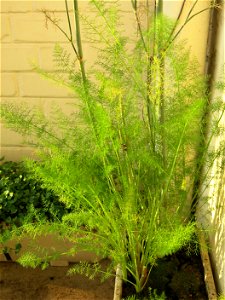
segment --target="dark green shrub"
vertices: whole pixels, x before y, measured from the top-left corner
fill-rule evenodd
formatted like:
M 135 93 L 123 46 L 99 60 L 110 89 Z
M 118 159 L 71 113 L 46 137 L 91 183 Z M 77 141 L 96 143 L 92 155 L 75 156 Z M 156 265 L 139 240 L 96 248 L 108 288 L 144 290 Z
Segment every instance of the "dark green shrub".
M 52 220 L 61 219 L 64 213 L 67 211 L 64 204 L 60 203 L 58 197 L 52 192 L 41 187 L 41 182 L 35 180 L 30 177 L 22 162 L 17 162 L 7 161 L 0 165 L 0 224 L 13 225 L 21 225 L 26 220 L 33 220 L 33 221 L 42 219 L 51 221 Z

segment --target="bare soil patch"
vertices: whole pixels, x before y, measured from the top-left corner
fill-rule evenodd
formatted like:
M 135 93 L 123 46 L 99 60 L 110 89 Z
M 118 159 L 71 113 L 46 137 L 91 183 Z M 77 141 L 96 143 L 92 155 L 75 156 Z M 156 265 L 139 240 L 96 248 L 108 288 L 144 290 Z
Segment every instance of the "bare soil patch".
M 113 300 L 114 279 L 111 279 L 101 284 L 100 279 L 90 280 L 83 276 L 79 275 L 67 276 L 66 274 L 69 268 L 70 267 L 49 267 L 45 270 L 28 268 L 24 268 L 15 262 L 0 262 L 0 299 L 3 300 Z

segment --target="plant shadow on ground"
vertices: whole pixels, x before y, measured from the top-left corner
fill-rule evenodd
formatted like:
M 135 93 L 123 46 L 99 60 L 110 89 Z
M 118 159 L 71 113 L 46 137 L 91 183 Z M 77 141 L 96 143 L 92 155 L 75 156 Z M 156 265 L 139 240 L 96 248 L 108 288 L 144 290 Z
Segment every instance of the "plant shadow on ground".
M 157 290 L 158 296 L 164 292 L 167 300 L 185 300 L 187 299 L 204 300 L 208 299 L 205 285 L 204 280 L 204 270 L 202 265 L 201 258 L 199 253 L 189 254 L 184 248 L 176 253 L 163 258 L 158 260 L 157 265 L 153 267 L 147 284 L 145 288 L 142 292 L 138 297 L 138 300 L 145 299 L 149 299 L 149 289 L 151 286 L 151 290 Z M 123 297 L 125 298 L 135 293 L 135 291 L 130 284 L 124 284 L 123 289 Z
M 113 297 L 114 282 L 113 277 L 102 283 L 98 277 L 91 281 L 84 276 L 80 275 L 67 276 L 66 274 L 71 266 L 49 267 L 43 271 L 39 268 L 31 269 L 33 268 L 25 268 L 14 262 L 0 262 L 0 300 L 56 300 L 111 300 Z M 102 261 L 101 265 L 105 264 L 108 262 Z

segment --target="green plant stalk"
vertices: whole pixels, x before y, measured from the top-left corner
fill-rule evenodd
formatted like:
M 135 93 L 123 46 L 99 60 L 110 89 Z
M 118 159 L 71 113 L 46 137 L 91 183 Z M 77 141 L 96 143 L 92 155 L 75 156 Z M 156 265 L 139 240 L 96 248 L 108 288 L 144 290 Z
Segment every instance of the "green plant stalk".
M 157 14 L 162 14 L 163 12 L 163 0 L 158 0 L 157 7 Z
M 65 0 L 65 5 L 67 17 L 68 27 L 69 25 L 70 37 L 71 41 L 73 41 L 73 35 L 71 23 L 69 13 L 68 2 L 67 1 L 69 0 Z
M 142 43 L 144 47 L 147 57 L 147 89 L 146 102 L 147 112 L 148 124 L 150 135 L 150 141 L 154 150 L 152 151 L 155 151 L 155 135 L 154 128 L 155 118 L 152 104 L 150 99 L 151 95 L 151 82 L 152 84 L 151 72 L 152 58 L 154 57 L 154 53 L 155 45 L 154 47 L 155 38 L 155 36 L 153 40 L 152 47 L 150 46 L 150 41 L 145 42 L 141 26 L 141 24 L 140 20 L 138 16 L 138 12 L 137 1 L 131 0 L 136 20 L 138 31 L 140 35 Z M 150 26 L 150 25 L 148 13 L 149 8 L 147 2 L 147 18 L 148 16 L 147 23 L 147 27 L 149 30 Z M 154 14 L 154 21 L 156 17 L 155 11 Z M 151 49 L 152 48 L 152 53 L 150 53 Z
M 131 1 L 133 8 L 136 20 L 136 22 L 140 36 L 144 47 L 144 49 L 146 53 L 147 55 L 148 53 L 148 49 L 145 42 L 141 27 L 140 19 L 139 19 L 137 11 L 137 0 L 131 0 Z
M 160 90 L 160 121 L 162 133 L 161 135 L 162 139 L 162 157 L 164 169 L 165 171 L 167 168 L 167 161 L 166 138 L 166 134 L 164 126 L 165 120 L 165 98 L 164 94 L 165 76 L 165 60 L 163 48 L 161 45 L 160 38 L 161 38 L 159 35 L 158 39 L 158 43 L 159 47 L 158 51 L 158 55 L 160 63 L 159 70 Z M 163 13 L 163 0 L 159 0 L 158 2 L 157 11 L 157 15 L 160 17 Z M 165 201 L 166 203 L 166 198 Z
M 67 20 L 69 28 L 70 33 L 70 37 L 69 38 L 66 33 L 66 36 L 70 43 L 73 49 L 78 60 L 79 60 L 79 55 L 76 48 L 75 47 L 73 40 L 73 35 L 71 23 L 69 13 L 68 4 L 68 0 L 65 0 L 65 9 L 66 7 Z
M 74 13 L 76 28 L 76 40 L 78 52 L 78 60 L 79 58 L 80 67 L 82 75 L 83 83 L 85 91 L 87 98 L 87 105 L 90 117 L 92 121 L 92 126 L 95 133 L 96 139 L 97 142 L 98 140 L 98 135 L 95 124 L 96 122 L 91 107 L 90 108 L 89 94 L 87 86 L 85 68 L 83 58 L 82 42 L 81 37 L 80 26 L 79 11 L 78 4 L 78 0 L 74 0 Z M 94 1 L 94 3 L 96 7 L 99 11 L 103 18 L 105 19 L 106 23 L 110 29 L 111 30 L 110 26 L 105 18 L 105 17 L 98 5 L 96 1 Z M 123 112 L 122 101 L 121 99 L 120 106 L 120 110 L 123 122 L 124 124 Z M 109 177 L 109 182 L 110 184 L 113 188 L 115 191 L 115 185 L 114 185 L 112 177 Z M 118 162 L 120 166 L 121 174 L 123 174 L 122 168 L 120 163 L 120 159 L 118 159 Z M 104 166 L 107 166 L 107 162 L 106 164 L 105 159 L 103 156 L 103 162 Z M 120 43 L 116 36 L 112 33 L 114 36 L 117 43 Z M 121 139 L 121 144 L 124 144 L 123 139 L 121 134 L 120 133 Z M 68 17 L 68 6 L 66 6 L 67 14 Z M 118 156 L 116 152 L 117 158 Z M 129 174 L 129 170 L 128 168 L 128 172 Z M 69 23 L 69 18 L 68 21 Z M 72 34 L 71 37 L 72 39 Z
M 96 139 L 97 143 L 98 141 L 98 131 L 97 133 L 95 122 L 96 124 L 95 118 L 93 114 L 92 109 L 90 106 L 89 94 L 87 84 L 85 69 L 83 58 L 82 42 L 81 38 L 80 23 L 79 15 L 78 0 L 74 0 L 74 14 L 76 26 L 76 40 L 78 52 L 80 67 L 82 75 L 83 83 L 85 91 L 87 98 L 87 105 L 90 117 L 92 121 L 92 126 L 95 133 Z M 102 14 L 101 10 L 98 5 L 96 1 L 94 1 L 94 3 L 96 7 L 99 11 L 104 19 L 105 19 L 106 23 L 110 29 L 110 26 L 105 18 L 104 14 Z M 123 123 L 124 123 L 122 100 L 121 98 L 120 101 L 120 111 Z M 112 177 L 110 175 L 109 180 L 110 184 L 113 188 L 115 191 L 115 185 L 114 185 Z M 107 164 L 105 160 L 105 157 L 103 157 L 103 163 L 106 168 Z M 123 174 L 122 168 L 120 162 L 120 160 L 118 160 L 119 165 L 122 172 Z M 121 134 L 120 133 L 121 139 L 121 144 L 123 144 L 123 139 Z M 115 38 L 117 43 L 120 43 L 116 37 L 114 36 Z M 67 13 L 68 11 L 68 6 L 67 8 Z M 117 157 L 119 156 L 116 153 Z
M 151 104 L 151 92 L 152 76 L 152 72 L 151 67 L 152 69 L 153 58 L 155 54 L 155 50 L 156 34 L 155 30 L 156 28 L 156 18 L 157 14 L 156 12 L 156 8 L 155 6 L 153 19 L 154 27 L 154 33 L 153 40 L 149 39 L 147 42 L 149 46 L 148 49 L 148 54 L 147 77 L 147 99 L 146 97 L 147 103 L 147 110 L 150 127 L 152 135 L 152 140 L 153 152 L 155 152 L 155 142 L 156 144 L 155 137 L 155 124 L 156 120 L 155 111 L 153 111 L 153 108 Z M 147 1 L 147 30 L 149 30 L 151 25 L 150 20 L 149 9 L 149 1 Z M 156 6 L 156 1 L 155 4 Z
M 83 82 L 86 86 L 86 76 L 84 62 L 83 57 L 83 53 L 81 37 L 80 24 L 79 15 L 78 0 L 75 0 L 73 1 L 74 5 L 74 13 L 76 28 L 76 39 L 78 51 L 79 58 L 78 56 L 81 71 L 82 75 Z
M 167 161 L 166 138 L 166 134 L 164 126 L 165 122 L 165 98 L 164 94 L 165 76 L 165 70 L 164 72 L 165 67 L 164 54 L 162 53 L 160 53 L 160 67 L 159 71 L 160 81 L 160 121 L 162 128 L 162 154 L 163 164 L 165 171 L 167 168 Z
M 82 42 L 81 35 L 80 22 L 79 13 L 78 0 L 75 0 L 73 1 L 74 5 L 74 15 L 76 27 L 76 40 L 78 52 L 78 58 L 80 66 L 80 68 L 82 76 L 82 80 L 84 89 L 86 96 L 86 102 L 89 113 L 90 118 L 92 122 L 92 127 L 95 134 L 96 141 L 98 142 L 98 133 L 96 127 L 96 122 L 95 117 L 93 113 L 93 111 L 91 107 L 87 81 L 83 56 Z M 68 12 L 68 7 L 67 10 Z
M 153 59 L 155 52 L 155 37 L 156 39 L 155 33 L 151 46 L 151 40 L 147 40 L 147 42 L 145 42 L 142 30 L 140 21 L 138 15 L 137 9 L 138 9 L 137 5 L 137 1 L 135 1 L 131 0 L 137 24 L 139 34 L 147 56 L 147 77 L 146 82 L 147 84 L 146 103 L 147 116 L 149 133 L 150 138 L 150 142 L 152 146 L 153 151 L 155 154 L 156 141 L 155 130 L 155 126 L 156 118 L 154 108 L 151 102 L 152 88 L 152 73 L 151 69 L 152 67 Z M 147 6 L 147 29 L 151 28 L 150 27 L 149 6 L 148 0 L 146 4 Z M 155 25 L 156 15 L 156 8 L 154 11 L 154 19 L 153 21 Z
M 173 159 L 172 165 L 170 170 L 169 177 L 165 185 L 165 187 L 163 193 L 163 199 L 165 199 L 165 196 L 168 190 L 170 182 L 171 182 L 172 177 L 176 163 L 178 156 L 178 155 L 185 132 L 187 126 L 187 122 L 184 127 L 178 144 L 176 148 L 176 152 Z
M 98 1 L 94 0 L 93 1 L 93 3 L 101 16 L 104 20 L 107 26 L 115 40 L 116 44 L 121 45 L 120 41 L 119 40 L 113 31 L 110 25 L 108 20 L 106 18 L 98 3 Z M 128 179 L 131 183 L 132 171 L 133 170 L 128 167 L 130 166 L 129 161 L 127 155 L 125 155 L 127 170 L 123 170 L 122 163 L 121 165 L 120 159 L 118 159 L 119 167 L 122 175 L 128 174 Z M 125 126 L 125 120 L 124 116 L 123 105 L 121 97 L 120 96 L 118 103 L 119 108 L 118 108 L 120 112 L 121 120 L 123 124 L 122 128 L 126 127 Z M 122 146 L 123 145 L 125 141 L 125 147 L 126 145 L 127 140 L 126 138 L 126 134 L 124 130 L 123 132 L 119 129 L 118 128 L 118 133 L 120 138 L 120 142 Z M 118 158 L 119 158 L 119 157 L 117 153 L 115 153 Z M 110 178 L 110 182 L 112 182 L 112 178 Z M 140 27 L 140 22 L 139 25 Z

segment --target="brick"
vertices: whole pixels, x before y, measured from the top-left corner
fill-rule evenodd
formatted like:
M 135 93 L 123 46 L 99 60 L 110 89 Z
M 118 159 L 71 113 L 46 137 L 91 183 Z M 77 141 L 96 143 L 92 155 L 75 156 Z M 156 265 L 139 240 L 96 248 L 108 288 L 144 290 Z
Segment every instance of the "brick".
M 17 133 L 11 129 L 7 128 L 3 121 L 3 124 L 0 124 L 1 140 L 1 146 L 8 147 L 15 147 L 24 145 L 24 137 Z M 2 104 L 14 104 L 20 106 L 18 107 L 22 107 L 23 104 L 27 104 L 30 108 L 37 107 L 41 109 L 43 109 L 43 104 L 44 100 L 36 98 L 32 99 L 30 98 L 26 99 L 15 97 L 16 98 L 12 98 L 6 97 L 8 98 L 2 98 L 1 101 Z
M 19 134 L 15 132 L 11 129 L 8 129 L 6 125 L 2 124 L 0 124 L 1 140 L 1 145 L 4 146 L 17 146 L 23 144 L 24 138 Z M 28 104 L 29 106 L 29 108 L 37 107 L 41 109 L 43 109 L 43 102 L 45 102 L 41 99 L 36 98 L 34 99 L 24 99 L 16 97 L 17 98 L 8 98 L 1 100 L 1 103 L 4 104 L 14 104 L 19 106 L 17 107 L 22 107 L 23 104 Z
M 16 147 L 6 146 L 2 146 L 0 149 L 0 157 L 4 157 L 6 161 L 20 161 L 24 159 L 29 157 L 31 158 L 35 158 L 35 149 L 30 147 L 22 147 L 20 146 Z
M 64 87 L 58 86 L 49 80 L 42 78 L 39 74 L 33 73 L 26 73 L 22 74 L 22 73 L 18 75 L 18 77 L 20 96 L 27 97 L 72 97 L 72 95 L 66 87 Z
M 3 124 L 0 124 L 1 140 L 1 146 L 7 147 L 10 146 L 17 146 L 22 144 L 23 142 L 23 137 L 17 133 L 15 132 L 11 129 L 6 128 Z
M 46 26 L 45 16 L 40 11 L 36 13 L 18 14 L 14 14 L 11 18 L 12 34 L 14 41 L 19 42 L 39 43 L 50 42 L 67 42 L 65 37 L 53 24 L 48 24 L 47 29 Z M 68 26 L 66 22 L 66 16 L 62 13 L 58 13 L 57 16 L 61 20 L 60 25 L 66 30 L 68 30 Z
M 11 42 L 11 32 L 10 21 L 9 16 L 5 15 L 2 15 L 1 13 L 1 41 L 2 43 L 7 42 Z
M 42 69 L 55 71 L 57 70 L 57 66 L 55 62 L 54 61 L 54 45 L 49 45 L 51 46 L 41 46 L 39 49 L 40 66 Z M 74 53 L 70 44 L 64 44 L 60 46 L 64 47 L 62 48 L 65 50 L 70 54 L 72 59 L 75 59 Z
M 45 100 L 40 98 L 29 98 L 15 97 L 17 98 L 11 97 L 2 97 L 1 99 L 1 103 L 6 104 L 4 103 L 13 104 L 17 104 L 21 105 L 24 104 L 28 105 L 32 108 L 34 106 L 38 106 L 39 108 L 43 108 L 43 103 L 44 105 Z
M 68 99 L 60 98 L 49 98 L 45 100 L 43 104 L 43 109 L 46 115 L 47 116 L 51 116 L 55 108 L 60 108 L 65 115 L 69 115 L 73 112 L 77 111 L 78 113 L 78 107 L 77 103 L 79 103 L 79 100 L 74 98 L 66 98 Z
M 121 11 L 119 15 L 121 24 L 119 28 L 123 33 L 125 36 L 130 38 L 131 39 L 135 39 L 137 36 L 137 26 L 135 16 L 130 2 L 128 1 L 121 1 L 119 7 L 119 8 Z
M 119 1 L 118 9 L 119 11 L 118 16 L 119 14 L 119 28 L 123 35 L 133 39 L 138 36 L 137 35 L 137 27 L 135 17 L 130 1 Z M 95 12 L 97 11 L 96 10 L 93 5 L 88 5 L 88 1 L 81 2 L 81 4 L 79 7 L 81 16 L 88 17 L 88 20 L 96 26 L 98 26 L 98 22 L 100 22 L 99 25 L 100 30 L 102 26 L 106 27 L 105 21 L 101 18 L 97 21 L 95 16 L 99 14 Z M 87 26 L 81 17 L 81 28 L 82 40 L 86 42 L 84 43 L 89 43 L 88 38 L 85 38 L 86 34 L 85 27 Z M 84 24 L 82 24 L 83 21 Z
M 83 43 L 83 53 L 84 57 L 85 65 L 87 69 L 92 68 L 97 61 L 98 56 L 99 52 L 99 50 L 93 47 L 93 44 L 87 43 Z
M 16 75 L 12 73 L 2 73 L 1 76 L 1 96 L 7 97 L 14 96 L 18 95 L 17 88 L 17 86 Z
M 38 48 L 33 46 L 21 44 L 17 44 L 13 43 L 15 44 L 3 44 L 2 47 L 1 51 L 2 63 L 1 65 L 2 71 L 25 71 L 32 70 L 33 66 L 32 68 L 31 62 L 33 61 L 38 62 Z
M 14 41 L 20 42 L 24 42 L 28 41 L 37 43 L 38 42 L 67 42 L 66 37 L 52 24 L 48 20 L 47 25 L 48 23 L 47 30 L 45 27 L 46 23 L 45 16 L 40 12 L 32 12 L 34 13 L 20 14 L 14 14 L 11 19 L 12 27 L 12 32 Z M 121 9 L 127 12 L 122 13 L 121 24 L 122 22 L 121 29 L 125 35 L 134 38 L 136 35 L 136 24 L 134 15 L 131 9 L 131 6 L 126 3 L 123 4 Z M 59 20 L 59 24 L 65 32 L 69 33 L 66 14 L 65 12 L 59 12 L 61 11 L 55 13 L 55 17 Z M 81 14 L 85 15 L 85 16 L 89 15 L 90 19 L 91 20 L 95 21 L 95 15 L 91 12 L 89 7 L 87 7 L 87 1 L 83 1 L 85 3 L 81 2 L 80 9 Z M 84 26 L 81 25 L 82 35 L 83 41 L 88 42 L 85 38 L 85 33 Z M 74 17 L 72 12 L 70 14 L 72 25 L 73 27 Z M 40 5 L 41 1 L 38 5 Z
M 57 70 L 57 66 L 53 59 L 54 59 L 54 46 L 52 45 L 48 46 L 41 46 L 39 50 L 40 67 L 46 70 Z M 84 43 L 83 46 L 83 50 L 85 65 L 87 69 L 92 67 L 97 60 L 98 51 L 95 47 L 94 49 L 91 44 Z M 76 60 L 76 56 L 70 44 L 62 44 L 63 49 L 67 51 L 68 55 L 70 53 L 71 63 L 75 60 Z M 77 61 L 76 65 L 77 71 L 79 68 L 79 64 Z
M 8 12 L 17 12 L 15 13 L 24 12 L 35 12 L 44 9 L 48 11 L 63 12 L 65 11 L 65 2 L 61 0 L 47 1 L 46 0 L 30 1 L 31 0 L 23 1 L 19 0 L 15 1 L 9 1 L 3 0 L 1 6 L 1 12 L 7 13 Z M 73 1 L 69 0 L 68 3 L 69 10 L 72 11 L 73 7 Z
M 61 11 L 59 12 L 65 11 L 65 2 L 60 0 L 50 1 L 42 0 L 38 0 L 40 1 L 33 1 L 33 9 L 36 10 L 44 9 L 48 11 Z M 69 10 L 72 10 L 73 8 L 73 1 L 71 0 L 69 0 L 68 3 Z
M 1 7 L 1 11 L 6 13 L 9 12 L 28 12 L 33 10 L 33 2 L 35 1 L 23 1 L 19 0 L 16 1 L 2 0 Z

